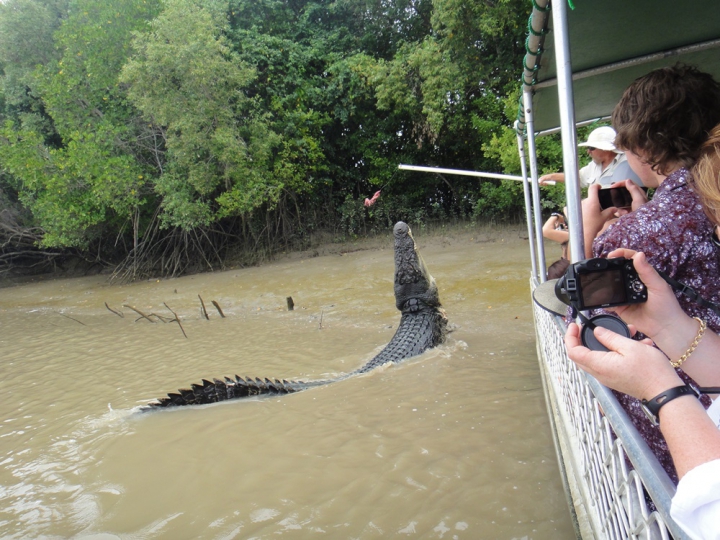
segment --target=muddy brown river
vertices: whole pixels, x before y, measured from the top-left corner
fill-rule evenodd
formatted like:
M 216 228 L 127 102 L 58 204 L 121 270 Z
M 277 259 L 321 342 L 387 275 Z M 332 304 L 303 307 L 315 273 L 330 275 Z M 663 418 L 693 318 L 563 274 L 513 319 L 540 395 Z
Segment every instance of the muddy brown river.
M 557 539 L 575 537 L 559 476 L 538 370 L 529 294 L 529 252 L 520 228 L 501 231 L 459 231 L 430 236 L 415 235 L 430 272 L 435 276 L 452 331 L 444 345 L 406 362 L 297 394 L 143 413 L 137 409 L 154 398 L 202 379 L 234 374 L 276 378 L 322 379 L 346 373 L 363 365 L 391 339 L 400 317 L 394 306 L 392 238 L 388 235 L 383 248 L 276 262 L 259 267 L 113 286 L 103 276 L 39 282 L 0 290 L 0 538 L 184 539 L 319 538 Z M 123 305 L 171 319 L 170 307 L 179 317 L 187 339 L 176 322 L 148 322 Z M 206 303 L 210 321 L 201 316 L 199 294 Z M 287 311 L 287 296 L 294 298 L 295 311 Z M 214 299 L 223 310 L 225 318 L 210 304 Z M 104 303 L 125 316 L 113 314 Z

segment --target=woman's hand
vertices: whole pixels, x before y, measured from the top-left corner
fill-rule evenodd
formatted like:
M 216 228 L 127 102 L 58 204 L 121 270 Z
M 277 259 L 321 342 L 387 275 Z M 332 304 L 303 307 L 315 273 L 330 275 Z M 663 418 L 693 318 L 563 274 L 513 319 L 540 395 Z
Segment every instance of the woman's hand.
M 568 356 L 583 370 L 590 374 L 604 385 L 639 399 L 650 399 L 670 388 L 684 384 L 663 353 L 644 342 L 639 342 L 631 340 L 604 328 L 599 327 L 594 330 L 594 334 L 598 341 L 608 348 L 609 352 L 593 351 L 583 346 L 580 339 L 580 329 L 577 324 L 571 323 L 568 328 L 565 337 Z
M 631 195 L 633 201 L 632 204 L 632 210 L 635 211 L 636 210 L 646 203 L 647 203 L 648 199 L 646 192 L 644 190 L 631 180 L 627 178 L 624 182 L 625 187 L 627 188 Z
M 600 205 L 598 194 L 601 186 L 594 184 L 588 187 L 588 197 L 582 201 L 582 210 L 585 250 L 585 256 L 589 258 L 592 257 L 592 245 L 595 238 L 604 228 L 607 222 L 615 218 L 615 213 L 619 210 L 615 207 L 610 207 L 603 210 Z
M 618 249 L 608 254 L 609 258 L 624 257 L 632 260 L 639 277 L 647 288 L 648 298 L 647 302 L 609 308 L 622 318 L 625 322 L 633 324 L 638 330 L 648 336 L 664 350 L 663 343 L 675 335 L 689 335 L 691 340 L 697 330 L 697 322 L 685 314 L 678 302 L 670 286 L 660 276 L 648 262 L 644 253 L 626 249 Z
M 610 253 L 609 257 L 619 257 L 632 258 L 636 270 L 640 278 L 646 284 L 648 295 L 648 302 L 610 308 L 626 322 L 649 337 L 670 360 L 677 361 L 687 353 L 699 334 L 700 325 L 697 321 L 686 314 L 680 306 L 671 288 L 659 275 L 646 260 L 644 254 L 625 249 L 619 249 Z M 720 365 L 717 360 L 720 347 L 720 337 L 709 328 L 693 349 L 692 356 L 688 355 L 681 368 L 701 386 L 720 386 Z

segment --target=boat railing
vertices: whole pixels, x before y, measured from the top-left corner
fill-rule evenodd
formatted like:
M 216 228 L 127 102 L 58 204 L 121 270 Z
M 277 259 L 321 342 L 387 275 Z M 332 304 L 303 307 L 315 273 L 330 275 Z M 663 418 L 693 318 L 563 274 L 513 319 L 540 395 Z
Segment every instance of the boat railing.
M 565 331 L 565 321 L 533 303 L 539 363 L 547 405 L 563 479 L 578 533 L 583 538 L 624 539 L 686 539 L 686 535 L 668 515 L 675 486 L 632 424 L 612 392 L 576 367 L 567 356 L 563 339 Z M 531 289 L 540 283 L 531 278 Z

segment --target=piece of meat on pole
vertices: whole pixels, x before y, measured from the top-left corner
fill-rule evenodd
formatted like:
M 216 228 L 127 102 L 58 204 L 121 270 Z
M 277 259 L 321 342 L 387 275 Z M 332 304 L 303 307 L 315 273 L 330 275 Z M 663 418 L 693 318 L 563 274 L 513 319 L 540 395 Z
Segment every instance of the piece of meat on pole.
M 365 198 L 364 203 L 364 207 L 369 207 L 373 205 L 378 199 L 381 193 L 380 189 L 379 191 L 375 192 L 371 199 Z

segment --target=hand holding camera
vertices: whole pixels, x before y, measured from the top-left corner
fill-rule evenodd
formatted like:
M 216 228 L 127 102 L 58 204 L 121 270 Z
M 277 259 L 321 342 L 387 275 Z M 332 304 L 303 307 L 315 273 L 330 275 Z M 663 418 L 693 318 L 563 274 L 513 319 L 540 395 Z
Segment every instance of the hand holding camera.
M 635 210 L 647 202 L 647 188 L 641 187 L 630 181 L 623 181 L 612 185 L 612 187 L 601 189 L 597 192 L 599 204 L 602 210 L 612 207 L 619 209 Z
M 598 193 L 598 197 L 600 208 L 604 210 L 611 207 L 615 207 L 621 209 L 630 209 L 632 206 L 632 196 L 629 190 L 624 186 L 602 189 Z
M 580 312 L 586 310 L 643 303 L 648 299 L 647 289 L 635 270 L 632 259 L 619 258 L 596 258 L 584 260 L 570 265 L 565 275 L 555 283 L 555 293 L 558 299 L 571 306 L 585 323 L 580 333 L 581 342 L 588 348 L 597 351 L 608 351 L 606 347 L 595 338 L 594 329 L 599 326 L 610 330 L 626 337 L 630 337 L 630 330 L 622 320 L 610 315 L 599 315 L 587 320 Z
M 595 351 L 608 351 L 606 347 L 595 338 L 594 331 L 597 327 L 605 328 L 626 337 L 632 336 L 627 322 L 647 336 L 669 357 L 683 358 L 688 346 L 698 332 L 698 318 L 687 315 L 681 307 L 673 291 L 680 292 L 698 306 L 715 312 L 720 315 L 720 305 L 701 297 L 694 289 L 654 269 L 648 262 L 644 254 L 626 249 L 619 249 L 610 253 L 611 258 L 598 258 L 588 259 L 571 264 L 561 278 L 543 283 L 533 291 L 534 300 L 547 311 L 563 316 L 567 310 L 564 306 L 570 306 L 572 318 L 578 316 L 584 324 L 579 336 L 586 347 Z M 602 314 L 588 319 L 581 311 L 600 308 L 615 312 L 617 316 Z M 710 336 L 704 342 L 715 341 L 720 348 L 720 337 L 709 331 Z M 720 385 L 720 379 L 712 384 Z M 715 371 L 714 362 L 711 371 Z
M 631 304 L 612 308 L 623 320 L 632 325 L 652 339 L 654 343 L 672 359 L 681 356 L 696 333 L 698 326 L 697 322 L 685 313 L 678 302 L 672 288 L 648 262 L 645 255 L 628 249 L 619 249 L 609 253 L 611 257 L 623 257 L 632 258 L 636 270 L 640 278 L 646 285 L 648 292 L 648 302 L 643 304 Z
M 588 196 L 581 201 L 585 250 L 585 254 L 588 258 L 592 256 L 592 245 L 595 238 L 607 227 L 608 223 L 615 219 L 616 207 L 602 209 L 599 198 L 600 185 L 594 184 L 589 186 L 588 191 Z

